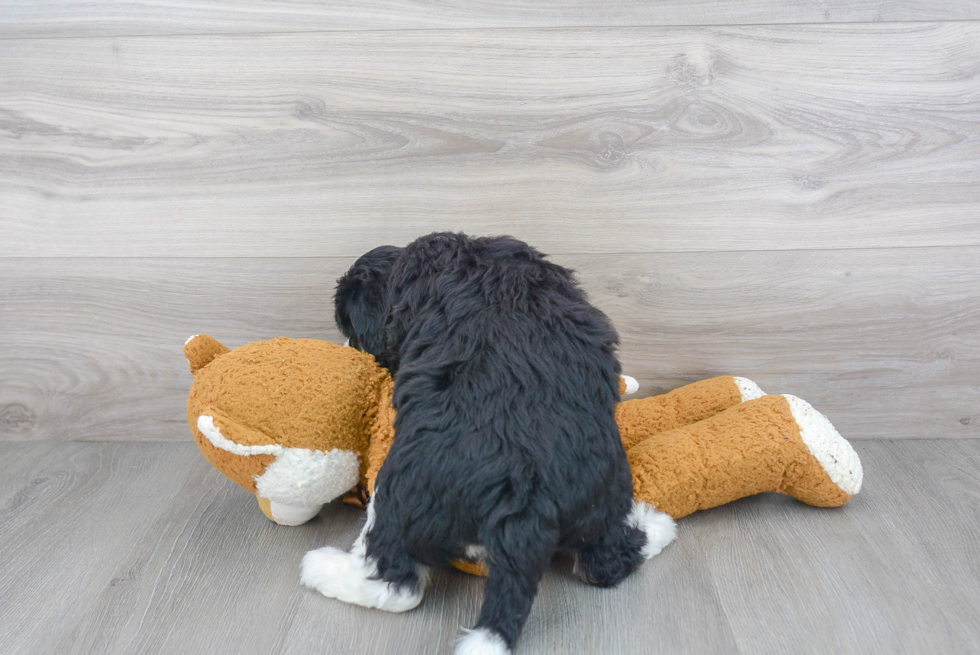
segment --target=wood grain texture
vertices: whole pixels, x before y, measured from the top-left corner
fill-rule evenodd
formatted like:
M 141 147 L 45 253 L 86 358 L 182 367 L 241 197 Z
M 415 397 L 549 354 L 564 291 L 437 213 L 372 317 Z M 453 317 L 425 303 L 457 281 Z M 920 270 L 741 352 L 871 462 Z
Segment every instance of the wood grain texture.
M 180 470 L 186 479 L 179 485 L 176 500 L 151 523 L 147 523 L 145 533 L 111 574 L 111 584 L 97 585 L 97 595 L 87 616 L 61 635 L 56 651 L 63 653 L 271 653 L 281 648 L 283 636 L 293 621 L 296 603 L 297 553 L 315 546 L 308 531 L 287 531 L 264 519 L 253 496 L 228 480 L 203 460 L 198 465 Z M 181 443 L 177 448 L 201 459 L 196 447 Z M 208 615 L 214 626 L 202 631 L 202 615 Z
M 728 373 L 750 377 L 771 393 L 795 393 L 826 413 L 848 439 L 879 438 L 978 437 L 980 398 L 980 247 L 828 251 L 555 256 L 551 259 L 576 270 L 593 303 L 608 313 L 620 332 L 623 369 L 642 383 L 640 395 L 660 393 L 692 381 Z M 7 334 L 0 360 L 0 438 L 19 440 L 186 440 L 185 406 L 191 378 L 180 348 L 190 334 L 207 333 L 231 347 L 276 336 L 310 337 L 341 341 L 332 321 L 332 287 L 351 259 L 0 259 L 0 308 Z
M 64 444 L 53 442 L 22 442 L 2 441 L 0 445 L 0 455 L 4 463 L 3 475 L 0 475 L 0 506 L 4 505 L 10 497 L 27 488 L 42 484 L 48 480 L 35 476 L 36 471 L 60 452 L 70 451 L 71 447 L 66 448 Z
M 582 257 L 579 264 L 583 285 L 617 325 L 622 343 L 620 357 L 629 373 L 641 381 L 643 394 L 662 393 L 687 383 L 723 374 L 742 375 L 755 380 L 769 393 L 789 393 L 802 397 L 824 412 L 847 438 L 959 438 L 980 436 L 980 267 L 980 255 L 975 248 L 817 252 L 663 254 L 623 256 L 610 268 L 611 261 Z
M 0 258 L 0 314 L 8 333 L 35 334 L 58 332 L 78 334 L 81 339 L 102 336 L 141 336 L 163 345 L 182 345 L 191 334 L 205 333 L 230 343 L 288 335 L 340 340 L 333 318 L 333 295 L 336 282 L 356 258 L 170 258 L 150 259 L 128 258 L 109 259 L 93 258 Z
M 807 249 L 980 244 L 980 84 L 980 22 L 701 28 L 644 28 L 358 32 L 274 35 L 0 40 L 0 256 L 354 256 L 384 240 L 400 244 L 435 228 L 513 234 L 554 253 Z
M 89 0 L 3 0 L 0 4 L 0 38 L 143 35 L 215 33 L 247 33 L 396 29 L 567 27 L 795 23 L 820 23 L 980 19 L 980 5 L 974 0 L 958 0 L 954 2 L 859 0 L 825 0 L 817 3 L 804 0 L 772 0 L 745 2 L 734 0 L 678 0 L 650 2 L 639 0 L 613 0 L 599 3 L 592 0 L 561 1 L 557 0 L 498 0 L 477 3 L 418 0 L 383 0 L 369 3 L 343 2 L 227 0 L 93 2 Z
M 13 474 L 22 481 L 51 476 L 43 485 L 26 485 L 13 502 L 0 500 L 0 527 L 0 542 L 11 562 L 0 570 L 0 639 L 10 654 L 45 652 L 123 654 L 233 652 L 241 655 L 303 653 L 326 648 L 335 655 L 448 653 L 460 628 L 472 625 L 482 601 L 483 581 L 453 572 L 439 572 L 420 607 L 401 616 L 360 609 L 327 599 L 298 585 L 298 563 L 307 549 L 327 545 L 347 548 L 360 530 L 364 513 L 331 504 L 311 523 L 294 529 L 272 525 L 261 515 L 252 497 L 205 464 L 193 444 L 179 444 L 62 444 L 60 460 L 23 457 Z M 663 653 L 689 652 L 753 654 L 851 652 L 976 652 L 980 647 L 980 629 L 974 619 L 980 596 L 980 534 L 975 516 L 980 506 L 980 440 L 863 441 L 856 445 L 866 470 L 864 490 L 845 507 L 831 510 L 807 507 L 778 494 L 763 494 L 681 519 L 678 540 L 615 590 L 596 590 L 571 577 L 569 558 L 560 556 L 545 576 L 517 651 L 522 654 Z M 15 448 L 47 453 L 52 444 L 0 444 L 3 453 Z M 121 498 L 141 498 L 127 508 L 118 503 Z
M 31 481 L 13 496 L 2 500 L 0 515 L 0 552 L 5 553 L 0 571 L 0 630 L 5 653 L 53 653 L 62 631 L 78 623 L 103 585 L 115 585 L 114 569 L 153 522 L 157 514 L 173 502 L 189 469 L 207 467 L 194 447 L 177 448 L 166 444 L 59 444 L 55 453 L 48 443 L 34 445 L 50 457 L 14 473 L 21 478 L 26 471 Z M 2 444 L 3 451 L 20 445 Z
M 948 449 L 933 441 L 892 442 L 884 441 L 861 442 L 856 446 L 866 470 L 864 489 L 846 509 L 826 511 L 805 508 L 785 497 L 759 496 L 704 513 L 697 540 L 742 653 L 892 652 L 896 653 L 971 652 L 980 647 L 980 634 L 974 617 L 980 599 L 975 519 L 980 491 L 976 471 L 980 461 L 980 441 L 964 442 L 950 442 Z M 800 639 L 801 632 L 814 637 L 812 642 Z M 834 542 L 834 555 L 829 557 L 829 541 Z M 760 622 L 760 617 L 783 617 Z
M 289 530 L 264 520 L 253 498 L 213 470 L 193 469 L 176 502 L 148 528 L 145 536 L 111 575 L 114 584 L 103 585 L 88 614 L 69 631 L 65 631 L 57 650 L 66 653 L 171 653 L 175 652 L 308 653 L 327 644 L 336 655 L 371 653 L 448 653 L 457 635 L 457 626 L 475 623 L 482 595 L 483 581 L 451 572 L 437 572 L 427 595 L 425 612 L 396 615 L 325 602 L 322 597 L 298 587 L 298 564 L 305 551 L 328 543 L 348 548 L 362 526 L 364 513 L 338 504 L 329 505 L 315 523 Z M 625 604 L 651 593 L 655 599 L 669 575 L 662 571 L 646 582 L 636 578 L 615 593 L 587 589 L 586 598 L 572 606 L 567 597 L 581 590 L 570 578 L 570 562 L 559 562 L 561 575 L 547 578 L 541 593 L 547 599 L 537 607 L 527 630 L 540 630 L 545 644 L 590 619 L 606 622 L 620 620 Z M 717 603 L 698 602 L 700 619 L 690 622 L 691 603 L 658 607 L 657 616 L 677 628 L 664 644 L 689 644 L 701 650 L 722 650 L 733 645 Z M 633 652 L 637 635 L 626 635 L 614 643 L 624 644 L 622 652 Z M 710 581 L 694 572 L 690 584 L 710 590 Z M 202 608 L 212 608 L 210 618 L 202 620 Z M 693 635 L 680 627 L 697 626 Z
M 186 416 L 186 403 L 192 380 L 182 353 L 183 338 L 166 345 L 145 338 L 111 336 L 82 338 L 68 333 L 30 336 L 16 335 L 6 338 L 0 374 L 4 381 L 0 389 L 0 403 L 5 418 L 0 435 L 9 440 L 96 441 L 184 441 L 190 434 Z

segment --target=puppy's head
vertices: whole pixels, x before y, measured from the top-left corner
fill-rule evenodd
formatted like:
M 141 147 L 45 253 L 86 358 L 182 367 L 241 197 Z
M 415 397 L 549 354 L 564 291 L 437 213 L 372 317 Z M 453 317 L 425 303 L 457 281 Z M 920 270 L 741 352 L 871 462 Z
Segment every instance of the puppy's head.
M 360 257 L 338 281 L 335 294 L 335 320 L 340 330 L 350 341 L 350 345 L 378 357 L 384 344 L 384 330 L 389 308 L 388 280 L 393 264 L 404 249 L 394 246 L 382 246 L 372 250 Z

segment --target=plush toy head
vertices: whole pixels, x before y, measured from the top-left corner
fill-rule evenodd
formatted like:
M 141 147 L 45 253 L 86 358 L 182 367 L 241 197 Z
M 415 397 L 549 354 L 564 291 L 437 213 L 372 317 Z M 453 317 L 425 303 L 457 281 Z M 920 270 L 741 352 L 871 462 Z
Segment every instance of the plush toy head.
M 392 379 L 368 354 L 319 340 L 281 338 L 249 344 L 232 351 L 207 335 L 196 335 L 187 341 L 184 350 L 195 378 L 188 401 L 188 419 L 193 435 L 203 454 L 213 465 L 238 484 L 256 494 L 264 512 L 276 522 L 293 525 L 307 521 L 324 505 L 377 472 L 381 461 L 371 468 L 370 447 L 393 440 Z
M 188 400 L 188 419 L 193 436 L 206 458 L 229 478 L 257 496 L 261 508 L 269 518 L 283 525 L 299 525 L 311 519 L 324 504 L 357 487 L 365 493 L 360 503 L 352 496 L 352 504 L 362 504 L 373 490 L 375 478 L 394 439 L 393 379 L 371 356 L 361 351 L 318 340 L 280 338 L 247 344 L 233 351 L 207 335 L 195 335 L 185 343 L 184 352 L 195 378 Z M 633 378 L 622 378 L 620 391 L 630 394 L 637 386 Z

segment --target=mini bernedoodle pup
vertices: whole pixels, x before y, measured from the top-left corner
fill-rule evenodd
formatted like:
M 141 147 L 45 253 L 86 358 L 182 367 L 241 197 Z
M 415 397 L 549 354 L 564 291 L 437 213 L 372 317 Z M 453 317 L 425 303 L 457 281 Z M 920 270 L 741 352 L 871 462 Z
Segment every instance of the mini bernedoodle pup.
M 614 414 L 619 395 L 619 364 L 614 353 L 618 337 L 606 316 L 589 303 L 570 272 L 528 245 L 511 237 L 470 238 L 463 234 L 437 233 L 420 238 L 405 248 L 382 246 L 362 256 L 337 283 L 336 322 L 351 344 L 375 356 L 395 376 L 396 439 L 379 474 L 363 530 L 349 553 L 328 547 L 308 552 L 303 561 L 302 582 L 327 596 L 351 603 L 398 613 L 421 603 L 429 568 L 458 558 L 484 558 L 489 570 L 484 603 L 475 629 L 457 643 L 456 654 L 510 654 L 529 613 L 542 574 L 557 550 L 575 551 L 575 573 L 588 583 L 607 587 L 618 583 L 672 540 L 676 531 L 670 517 L 633 500 L 632 478 Z

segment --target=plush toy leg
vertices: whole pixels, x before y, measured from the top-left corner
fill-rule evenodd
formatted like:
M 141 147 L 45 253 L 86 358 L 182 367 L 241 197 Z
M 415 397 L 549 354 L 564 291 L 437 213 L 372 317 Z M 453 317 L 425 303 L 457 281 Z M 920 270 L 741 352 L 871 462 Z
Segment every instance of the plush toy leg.
M 300 506 L 294 506 L 270 500 L 257 495 L 256 497 L 261 510 L 266 517 L 280 525 L 295 526 L 305 524 L 319 513 L 324 505 Z
M 616 416 L 623 442 L 628 449 L 654 435 L 703 420 L 742 402 L 761 397 L 764 392 L 753 382 L 745 378 L 723 376 L 693 383 L 659 396 L 630 400 L 618 403 Z
M 636 392 L 639 388 L 639 384 L 637 380 L 631 376 L 621 375 L 620 378 L 620 385 L 619 391 L 620 395 L 630 395 Z
M 804 401 L 793 396 L 771 395 L 736 405 L 703 421 L 652 436 L 627 451 L 634 479 L 635 497 L 676 518 L 761 492 L 776 491 L 788 494 L 810 505 L 829 507 L 842 505 L 861 489 L 862 475 L 860 460 L 850 444 L 840 436 L 828 420 Z

